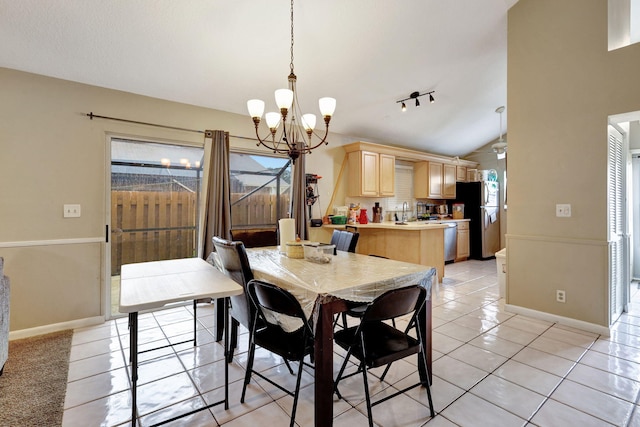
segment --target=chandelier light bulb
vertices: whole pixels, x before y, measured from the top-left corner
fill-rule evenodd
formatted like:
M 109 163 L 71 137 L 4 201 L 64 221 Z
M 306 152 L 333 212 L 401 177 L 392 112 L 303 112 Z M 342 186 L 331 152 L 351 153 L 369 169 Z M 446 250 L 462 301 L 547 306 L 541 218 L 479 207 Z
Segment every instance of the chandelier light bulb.
M 325 117 L 329 116 L 330 117 L 332 116 L 335 110 L 336 106 L 336 99 L 334 98 L 328 97 L 324 97 L 319 99 L 319 108 L 321 112 L 321 114 Z
M 293 91 L 289 89 L 279 89 L 275 91 L 275 98 L 277 106 L 280 110 L 284 109 L 288 110 L 291 108 L 293 101 Z
M 275 112 L 267 112 L 265 116 L 266 122 L 269 129 L 273 129 L 274 130 L 278 128 L 280 121 L 281 117 L 279 113 Z
M 264 111 L 265 105 L 264 101 L 257 99 L 252 99 L 247 101 L 247 106 L 249 113 L 249 115 L 253 118 L 261 118 Z
M 303 126 L 307 133 L 311 132 L 314 130 L 316 123 L 316 116 L 313 114 L 304 114 L 301 118 Z

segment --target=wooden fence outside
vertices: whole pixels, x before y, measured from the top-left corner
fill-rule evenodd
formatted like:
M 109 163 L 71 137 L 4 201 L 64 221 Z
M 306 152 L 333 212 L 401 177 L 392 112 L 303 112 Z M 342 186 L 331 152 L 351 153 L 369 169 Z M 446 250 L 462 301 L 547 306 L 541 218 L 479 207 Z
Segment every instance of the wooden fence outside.
M 111 255 L 112 275 L 118 274 L 122 264 L 191 257 L 195 256 L 197 206 L 196 208 L 196 194 L 188 192 L 156 192 L 112 191 L 111 200 Z
M 111 191 L 111 275 L 118 275 L 123 264 L 190 257 L 196 256 L 197 252 L 196 244 L 197 206 L 197 198 L 195 193 L 183 192 Z M 235 228 L 269 225 L 277 225 L 277 196 L 266 194 L 255 194 L 234 205 L 232 212 L 232 223 Z M 289 194 L 280 198 L 280 215 L 285 217 L 289 207 Z M 232 203 L 241 198 L 243 194 L 231 193 Z
M 232 223 L 234 228 L 265 226 L 269 225 L 275 226 L 278 221 L 277 199 L 276 195 L 270 194 L 254 194 L 239 202 L 237 201 L 245 194 L 239 193 L 231 193 L 232 211 Z M 290 198 L 288 193 L 280 196 L 280 218 L 288 216 Z

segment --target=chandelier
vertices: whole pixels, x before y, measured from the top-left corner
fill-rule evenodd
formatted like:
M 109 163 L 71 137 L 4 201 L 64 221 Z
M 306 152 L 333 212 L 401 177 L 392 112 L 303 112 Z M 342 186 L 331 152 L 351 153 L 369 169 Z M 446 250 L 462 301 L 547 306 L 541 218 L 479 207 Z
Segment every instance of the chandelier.
M 328 135 L 329 124 L 337 103 L 334 98 L 325 97 L 319 99 L 319 107 L 325 123 L 325 134 L 321 137 L 315 133 L 316 118 L 315 114 L 301 114 L 297 98 L 296 85 L 297 78 L 294 72 L 293 56 L 294 36 L 293 11 L 293 0 L 291 0 L 291 22 L 290 73 L 288 77 L 288 89 L 279 89 L 275 91 L 275 100 L 280 112 L 268 112 L 264 115 L 269 132 L 262 138 L 259 133 L 259 127 L 265 106 L 264 101 L 257 99 L 247 100 L 247 106 L 249 113 L 253 120 L 258 141 L 257 146 L 261 145 L 271 150 L 275 153 L 286 154 L 294 161 L 302 154 L 307 154 L 323 144 L 328 145 L 326 139 Z M 282 127 L 280 135 L 276 137 L 277 130 L 282 122 Z M 314 134 L 318 140 L 313 141 Z

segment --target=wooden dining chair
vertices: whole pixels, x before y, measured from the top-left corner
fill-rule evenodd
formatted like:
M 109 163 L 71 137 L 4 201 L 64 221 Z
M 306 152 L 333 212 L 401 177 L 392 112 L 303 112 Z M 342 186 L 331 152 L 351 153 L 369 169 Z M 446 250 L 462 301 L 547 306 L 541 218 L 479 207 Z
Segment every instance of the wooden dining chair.
M 314 347 L 314 336 L 312 327 L 299 302 L 290 292 L 270 283 L 258 280 L 251 280 L 248 285 L 248 292 L 251 299 L 256 308 L 252 334 L 251 335 L 246 372 L 240 403 L 244 403 L 246 389 L 253 373 L 288 394 L 294 398 L 290 422 L 290 427 L 294 426 L 305 355 L 313 356 Z M 256 346 L 259 346 L 283 358 L 285 362 L 292 361 L 299 362 L 295 388 L 291 391 L 267 377 L 260 372 L 253 370 L 253 365 Z M 262 328 L 258 327 L 259 322 L 263 324 Z
M 230 304 L 229 313 L 231 317 L 230 330 L 224 333 L 230 333 L 229 348 L 227 358 L 228 363 L 232 361 L 234 352 L 238 341 L 238 329 L 240 324 L 244 326 L 251 334 L 254 317 L 254 306 L 250 302 L 246 288 L 249 281 L 253 279 L 253 275 L 243 242 L 237 241 L 231 241 L 214 236 L 213 241 L 217 256 L 224 273 L 230 277 L 244 288 L 245 292 L 240 295 L 230 297 Z
M 338 386 L 339 382 L 344 379 L 362 373 L 363 378 L 369 426 L 373 427 L 372 412 L 372 407 L 421 385 L 426 388 L 431 417 L 435 417 L 429 382 L 425 380 L 388 395 L 374 402 L 371 401 L 368 383 L 368 369 L 384 366 L 414 354 L 418 354 L 418 363 L 423 364 L 426 373 L 428 370 L 426 356 L 427 349 L 423 348 L 421 338 L 424 331 L 419 325 L 417 318 L 419 311 L 425 303 L 427 294 L 426 289 L 417 285 L 387 291 L 375 299 L 367 308 L 359 325 L 336 331 L 334 335 L 334 342 L 347 351 L 345 358 L 334 384 L 334 390 L 338 397 L 342 399 Z M 416 324 L 417 338 L 412 337 L 407 330 L 401 332 L 386 321 L 411 314 L 410 323 Z M 359 361 L 358 369 L 354 372 L 347 375 L 343 375 L 348 362 L 352 356 Z

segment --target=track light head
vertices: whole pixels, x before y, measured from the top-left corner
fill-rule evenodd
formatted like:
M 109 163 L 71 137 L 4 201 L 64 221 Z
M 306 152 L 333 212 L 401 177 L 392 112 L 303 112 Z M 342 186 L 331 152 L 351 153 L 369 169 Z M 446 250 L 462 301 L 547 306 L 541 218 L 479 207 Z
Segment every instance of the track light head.
M 406 104 L 403 102 L 402 101 L 401 107 L 401 111 L 404 112 L 406 111 Z
M 416 98 L 415 102 L 415 106 L 418 107 L 420 106 L 420 103 L 418 99 Z
M 429 93 L 429 101 L 430 103 L 434 103 L 435 101 L 434 97 L 433 97 L 432 93 Z

